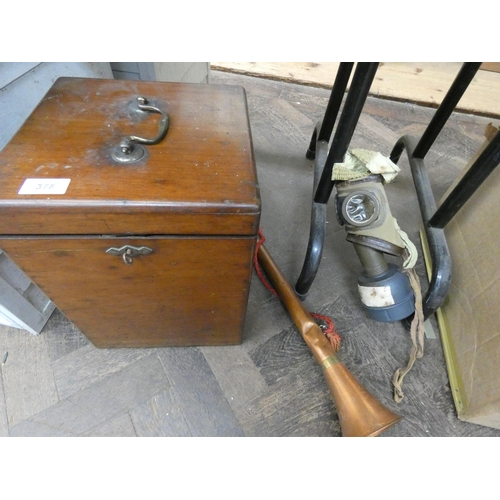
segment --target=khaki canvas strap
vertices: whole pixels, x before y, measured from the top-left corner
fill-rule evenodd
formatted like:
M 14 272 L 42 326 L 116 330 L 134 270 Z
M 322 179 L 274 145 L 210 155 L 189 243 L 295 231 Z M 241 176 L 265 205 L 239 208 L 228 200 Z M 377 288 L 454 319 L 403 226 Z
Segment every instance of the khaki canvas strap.
M 412 368 L 416 359 L 421 358 L 424 353 L 424 317 L 422 303 L 422 294 L 419 279 L 414 269 L 410 268 L 405 271 L 409 277 L 411 285 L 414 291 L 415 299 L 415 313 L 411 325 L 410 333 L 413 346 L 412 346 L 408 363 L 406 367 L 397 369 L 393 376 L 394 394 L 394 401 L 399 402 L 405 397 L 402 389 L 402 385 L 404 377 Z

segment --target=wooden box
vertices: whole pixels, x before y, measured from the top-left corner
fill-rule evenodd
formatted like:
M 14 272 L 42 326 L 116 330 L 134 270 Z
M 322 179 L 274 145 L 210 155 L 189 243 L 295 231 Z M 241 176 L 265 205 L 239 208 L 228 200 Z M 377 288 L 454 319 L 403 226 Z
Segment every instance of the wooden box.
M 241 342 L 252 269 L 252 259 L 260 217 L 260 199 L 244 88 L 232 86 L 76 78 L 59 78 L 18 132 L 0 154 L 0 247 L 97 347 L 135 347 L 237 344 Z

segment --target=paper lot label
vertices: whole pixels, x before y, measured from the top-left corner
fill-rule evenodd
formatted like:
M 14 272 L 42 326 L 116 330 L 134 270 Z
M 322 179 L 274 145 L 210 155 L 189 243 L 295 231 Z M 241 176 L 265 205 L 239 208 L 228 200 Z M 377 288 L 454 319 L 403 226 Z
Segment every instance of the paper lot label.
M 41 179 L 29 178 L 31 179 L 26 179 L 18 192 L 19 195 L 60 195 L 65 194 L 70 183 L 71 179 L 63 179 L 59 178 L 53 179 L 49 179 L 45 178 Z

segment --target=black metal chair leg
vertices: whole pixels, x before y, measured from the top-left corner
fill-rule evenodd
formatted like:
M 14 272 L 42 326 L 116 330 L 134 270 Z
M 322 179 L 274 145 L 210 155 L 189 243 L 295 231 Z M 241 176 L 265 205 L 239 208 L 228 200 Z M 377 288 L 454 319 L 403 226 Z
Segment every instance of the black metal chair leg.
M 391 158 L 399 159 L 402 151 L 406 148 L 415 186 L 431 260 L 431 276 L 427 292 L 423 300 L 424 317 L 426 319 L 436 312 L 443 303 L 448 293 L 451 282 L 452 265 L 451 257 L 444 232 L 444 228 L 448 224 L 477 188 L 500 163 L 500 132 L 493 139 L 455 187 L 438 209 L 432 191 L 423 159 L 415 158 L 416 139 L 406 136 L 402 137 L 395 146 L 391 154 Z
M 441 204 L 429 221 L 429 225 L 438 228 L 444 228 L 478 188 L 500 163 L 500 131 L 495 136 L 484 150 L 470 167 L 447 197 Z
M 413 155 L 417 158 L 423 159 L 427 153 L 459 102 L 465 92 L 479 69 L 482 63 L 472 63 L 468 62 L 463 64 L 460 70 L 444 98 L 417 144 L 414 151 Z
M 329 142 L 348 83 L 354 63 L 340 63 L 326 110 L 318 134 L 318 126 L 314 130 L 306 156 L 309 159 L 315 159 L 316 145 L 317 141 L 324 141 Z
M 408 136 L 403 136 L 394 147 L 390 157 L 397 161 L 405 148 L 407 152 L 416 192 L 432 264 L 431 275 L 427 292 L 423 299 L 423 311 L 425 320 L 431 316 L 442 304 L 448 292 L 451 281 L 451 257 L 443 229 L 434 228 L 429 225 L 429 221 L 436 210 L 436 204 L 423 159 L 415 158 L 414 153 L 416 145 L 416 139 Z
M 305 300 L 318 271 L 320 265 L 324 244 L 326 232 L 326 214 L 327 204 L 312 202 L 310 233 L 306 255 L 301 273 L 295 286 L 295 292 L 301 300 Z M 318 141 L 315 146 L 316 152 L 314 175 L 313 193 L 315 192 L 327 157 L 328 149 L 328 141 Z M 319 131 L 320 124 L 315 128 L 315 133 Z
M 326 230 L 326 206 L 333 187 L 331 176 L 334 163 L 342 161 L 345 155 L 378 67 L 378 63 L 358 63 L 353 78 L 331 146 L 328 152 L 328 144 L 342 99 L 352 68 L 352 63 L 342 63 L 338 70 L 342 73 L 337 76 L 324 120 L 316 126 L 312 138 L 315 142 L 314 150 L 310 145 L 308 153 L 317 156 L 315 166 L 315 175 L 309 241 L 305 259 L 301 273 L 295 287 L 296 294 L 304 301 L 317 274 L 321 259 Z
M 314 201 L 318 203 L 327 203 L 333 189 L 334 183 L 331 178 L 334 164 L 343 161 L 360 116 L 378 67 L 379 63 L 358 63 L 349 89 L 339 122 L 335 132 L 334 136 L 322 174 L 319 184 L 314 197 Z
M 438 209 L 437 207 L 426 170 L 424 158 L 449 118 L 480 67 L 482 63 L 464 63 L 451 86 L 420 139 L 404 136 L 395 145 L 390 156 L 391 160 L 397 163 L 402 153 L 406 149 L 415 186 L 430 256 L 431 277 L 427 291 L 423 299 L 424 315 L 425 319 L 435 313 L 443 303 L 448 293 L 451 282 L 452 268 L 451 258 L 444 232 L 444 228 L 480 185 L 500 162 L 500 133 L 496 136 L 476 160 Z

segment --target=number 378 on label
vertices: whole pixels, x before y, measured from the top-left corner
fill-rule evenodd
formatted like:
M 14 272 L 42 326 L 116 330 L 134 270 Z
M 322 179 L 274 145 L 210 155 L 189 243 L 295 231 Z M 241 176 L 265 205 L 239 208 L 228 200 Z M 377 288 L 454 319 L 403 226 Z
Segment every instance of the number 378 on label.
M 48 195 L 46 194 L 58 195 L 65 194 L 70 183 L 71 179 L 63 179 L 59 178 L 53 179 L 36 179 L 32 178 L 30 179 L 26 179 L 18 192 L 19 195 Z

